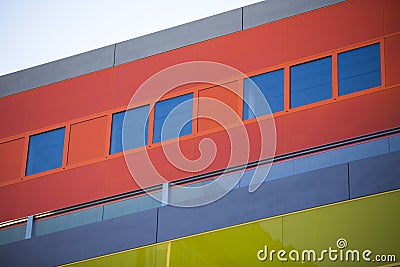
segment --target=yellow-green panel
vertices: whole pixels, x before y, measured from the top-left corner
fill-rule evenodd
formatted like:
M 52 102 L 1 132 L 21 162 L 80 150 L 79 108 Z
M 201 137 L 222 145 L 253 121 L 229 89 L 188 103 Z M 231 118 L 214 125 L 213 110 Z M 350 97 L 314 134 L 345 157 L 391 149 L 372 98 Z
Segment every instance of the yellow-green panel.
M 344 203 L 288 215 L 283 217 L 283 242 L 285 249 L 289 252 L 293 249 L 298 251 L 309 250 L 314 250 L 316 253 L 316 265 L 307 264 L 302 266 L 377 266 L 382 265 L 374 261 L 374 255 L 378 254 L 382 254 L 386 255 L 395 254 L 397 261 L 400 261 L 400 215 L 398 206 L 400 203 L 400 192 L 394 192 L 386 194 L 352 201 Z M 369 262 L 363 259 L 362 253 L 367 250 L 372 251 Z M 297 266 L 294 261 L 289 260 L 282 266 Z M 337 244 L 339 239 L 346 246 L 341 249 Z M 321 256 L 322 250 L 328 251 Z M 329 248 L 331 248 L 331 257 L 329 257 Z M 319 257 L 322 261 L 317 261 Z
M 282 218 L 273 219 L 241 226 L 229 228 L 173 241 L 171 245 L 171 251 L 170 266 L 224 266 L 265 266 L 265 264 L 257 259 L 256 252 L 258 251 L 254 248 L 263 248 L 266 242 L 274 249 L 278 250 L 282 248 L 281 234 L 282 232 Z M 282 266 L 277 262 L 270 266 Z
M 400 259 L 400 215 L 397 208 L 400 203 L 400 190 L 360 199 L 336 204 L 231 227 L 148 246 L 75 263 L 67 266 L 166 266 L 170 267 L 181 266 L 304 266 L 389 266 L 390 262 L 380 263 L 375 261 L 367 262 L 362 258 L 362 254 L 366 249 L 373 252 L 367 257 L 374 261 L 375 254 L 394 255 L 398 263 Z M 348 246 L 338 249 L 337 241 L 342 238 L 340 246 L 346 242 Z M 350 257 L 360 254 L 360 261 L 352 261 Z M 327 250 L 322 257 L 320 252 Z M 280 256 L 282 260 L 278 260 L 278 252 Z M 315 260 L 312 259 L 315 251 Z

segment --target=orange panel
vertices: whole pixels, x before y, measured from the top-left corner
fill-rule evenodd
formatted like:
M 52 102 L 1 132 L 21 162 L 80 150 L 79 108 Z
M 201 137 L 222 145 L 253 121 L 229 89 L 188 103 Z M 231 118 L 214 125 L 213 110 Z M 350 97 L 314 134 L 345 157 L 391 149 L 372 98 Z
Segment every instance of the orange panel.
M 385 91 L 381 91 L 329 104 L 293 113 L 288 116 L 288 148 L 289 152 L 312 147 L 361 135 L 366 134 L 385 129 L 386 98 Z
M 28 125 L 28 117 L 30 94 L 32 93 L 29 91 L 21 93 L 1 98 L 0 99 L 0 125 L 3 125 L 0 128 L 0 139 L 10 136 L 22 133 L 27 131 Z
M 0 183 L 19 178 L 21 175 L 21 169 L 23 154 L 24 142 L 24 138 L 19 139 L 0 144 L 0 171 L 1 169 Z
M 109 196 L 119 194 L 130 191 L 136 190 L 140 188 L 131 175 L 127 167 L 124 157 L 117 157 L 119 158 L 110 159 L 107 163 L 107 170 L 105 188 L 106 196 Z
M 386 70 L 385 68 L 386 74 L 386 86 L 388 86 L 395 85 L 400 83 L 400 35 L 398 35 L 388 38 L 385 39 L 385 54 Z
M 25 216 L 69 206 L 97 199 L 104 197 L 105 162 L 98 163 L 72 169 L 26 181 L 21 183 L 21 214 Z
M 287 60 L 287 20 L 283 20 L 274 22 L 217 38 L 203 42 L 199 44 L 199 60 L 204 61 L 209 61 L 222 63 L 237 69 L 244 73 L 257 70 L 268 67 L 274 66 L 283 63 Z
M 388 128 L 400 127 L 400 87 L 396 87 L 388 90 L 387 93 L 388 115 L 387 113 L 388 123 Z
M 311 12 L 289 18 L 288 23 L 288 54 L 289 60 L 305 57 L 367 40 L 381 36 L 383 33 L 383 15 L 382 0 L 353 0 L 338 4 Z
M 54 124 L 108 110 L 110 106 L 111 84 L 111 69 L 108 69 L 64 81 L 36 89 L 32 91 L 32 105 L 30 114 L 29 125 L 30 130 L 48 126 Z
M 396 33 L 400 31 L 400 1 L 396 0 L 384 0 L 383 5 L 384 3 L 384 32 L 385 34 L 389 34 Z
M 105 156 L 105 150 L 106 142 L 110 142 L 106 138 L 107 116 L 98 118 L 71 125 L 69 144 L 68 160 L 68 164 L 72 164 L 92 159 L 99 157 Z
M 112 93 L 112 107 L 119 107 L 128 105 L 133 95 L 142 84 L 153 75 L 167 68 L 178 64 L 197 60 L 197 44 L 189 46 L 135 61 L 115 67 L 115 86 Z M 158 83 L 156 88 L 152 88 L 152 90 L 147 90 L 146 95 L 142 97 L 142 101 L 147 101 L 152 98 L 157 98 L 161 96 L 157 92 L 158 86 L 163 90 L 168 91 L 178 86 L 178 84 L 174 84 L 174 81 L 179 81 L 182 79 L 188 79 L 193 78 L 192 81 L 196 78 L 195 68 L 179 71 L 179 73 L 169 74 L 166 79 Z M 193 87 L 193 83 L 186 86 L 180 86 L 179 90 Z M 175 85 L 170 88 L 171 84 Z
M 18 209 L 18 203 L 19 203 L 18 199 L 20 187 L 20 184 L 15 184 L 7 186 L 3 187 L 0 187 L 0 222 L 15 219 L 22 217 L 22 216 Z
M 215 128 L 219 126 L 227 127 L 231 124 L 236 123 L 240 123 L 241 119 L 239 112 L 239 106 L 241 102 L 241 98 L 238 91 L 238 82 L 236 81 L 222 86 L 217 86 L 199 91 L 198 125 L 198 131 L 202 131 Z M 218 117 L 211 115 L 218 114 Z

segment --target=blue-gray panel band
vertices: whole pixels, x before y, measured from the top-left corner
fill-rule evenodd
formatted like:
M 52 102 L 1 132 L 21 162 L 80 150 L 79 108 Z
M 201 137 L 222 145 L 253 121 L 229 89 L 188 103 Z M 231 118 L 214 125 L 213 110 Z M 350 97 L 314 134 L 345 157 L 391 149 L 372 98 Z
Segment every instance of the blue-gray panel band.
M 295 1 L 291 0 L 267 0 L 262 2 L 243 7 L 243 29 L 247 29 L 253 27 L 264 24 L 281 19 L 299 14 L 316 9 L 320 8 L 340 2 L 344 2 L 344 0 L 299 0 Z
M 178 238 L 242 223 L 283 214 L 291 212 L 342 201 L 348 199 L 349 194 L 348 189 L 348 168 L 347 164 L 344 164 L 292 176 L 263 183 L 257 191 L 249 193 L 247 187 L 234 190 L 219 200 L 204 206 L 192 208 L 183 208 L 171 206 L 166 206 L 159 209 L 159 214 L 157 242 Z
M 242 29 L 242 9 L 240 8 L 188 23 L 150 34 L 120 43 L 116 44 L 115 64 L 117 65 L 129 62 L 135 60 L 178 48 L 220 36 L 239 31 Z
M 124 216 L 101 222 L 94 223 L 50 234 L 40 236 L 4 245 L 0 249 L 0 266 L 55 266 L 78 261 L 120 251 L 155 243 L 156 239 L 157 209 L 153 209 L 133 214 Z
M 113 66 L 115 45 L 111 45 L 106 47 L 101 48 L 73 56 L 20 71 L 8 74 L 0 77 L 0 97 L 2 97 L 31 89 L 60 81 L 108 68 Z
M 397 151 L 386 154 L 365 159 L 349 163 L 349 178 L 350 194 L 351 198 L 355 198 L 388 191 L 398 189 L 400 188 L 400 151 Z

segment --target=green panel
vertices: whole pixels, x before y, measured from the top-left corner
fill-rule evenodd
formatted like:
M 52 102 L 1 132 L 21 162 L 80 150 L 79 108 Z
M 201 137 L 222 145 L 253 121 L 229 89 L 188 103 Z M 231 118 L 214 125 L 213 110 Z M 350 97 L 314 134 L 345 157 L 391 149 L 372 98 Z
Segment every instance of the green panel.
M 336 204 L 245 224 L 218 230 L 118 253 L 71 264 L 68 266 L 164 266 L 170 267 L 179 266 L 343 266 L 394 266 L 388 263 L 367 262 L 362 259 L 362 252 L 367 249 L 373 251 L 369 258 L 374 259 L 376 254 L 395 255 L 398 263 L 400 259 L 400 232 L 397 228 L 400 224 L 400 215 L 397 207 L 400 202 L 400 190 L 370 197 Z M 350 256 L 347 251 L 359 250 L 360 261 L 346 261 L 346 253 Z M 307 255 L 302 263 L 302 254 L 304 250 L 313 250 L 316 254 L 316 261 L 308 260 Z M 325 252 L 323 261 L 317 261 L 321 256 L 321 251 L 330 249 L 339 251 L 331 254 L 332 258 L 335 254 L 339 257 L 334 261 L 329 259 L 329 254 Z M 338 250 L 337 241 L 343 237 L 347 242 L 347 247 Z M 284 262 L 278 259 L 277 254 L 279 250 L 285 251 L 285 255 L 280 255 L 289 260 Z M 295 249 L 299 254 L 299 262 L 289 259 L 289 252 L 294 259 L 296 255 Z M 256 255 L 266 258 L 261 262 Z M 340 261 L 340 250 L 343 256 Z

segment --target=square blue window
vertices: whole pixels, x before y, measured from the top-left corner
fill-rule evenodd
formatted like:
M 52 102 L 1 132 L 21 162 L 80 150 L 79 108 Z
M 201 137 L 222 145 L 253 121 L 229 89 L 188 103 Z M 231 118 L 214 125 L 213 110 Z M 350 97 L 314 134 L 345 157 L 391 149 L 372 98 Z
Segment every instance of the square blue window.
M 140 107 L 117 113 L 113 114 L 112 123 L 111 135 L 110 154 L 112 154 L 124 151 L 143 146 L 147 145 L 148 125 L 148 120 L 150 109 L 149 105 L 145 105 Z
M 332 57 L 326 57 L 319 59 L 290 67 L 290 107 L 293 108 L 328 99 L 332 97 Z
M 158 102 L 155 104 L 154 123 L 153 142 L 155 143 L 191 134 L 192 132 L 192 124 L 193 102 L 193 93 L 188 94 Z
M 243 115 L 243 119 L 245 120 L 253 118 L 280 111 L 284 110 L 284 72 L 283 68 L 278 70 L 262 74 L 249 78 L 244 79 L 244 92 Z
M 63 150 L 64 145 L 65 127 L 61 128 L 38 134 L 30 136 L 29 141 L 26 175 L 30 175 L 42 172 L 53 169 L 59 168 L 62 166 Z
M 380 49 L 380 43 L 375 44 L 352 50 L 341 53 L 338 56 L 338 74 L 339 96 L 379 86 L 381 85 L 381 72 Z

